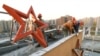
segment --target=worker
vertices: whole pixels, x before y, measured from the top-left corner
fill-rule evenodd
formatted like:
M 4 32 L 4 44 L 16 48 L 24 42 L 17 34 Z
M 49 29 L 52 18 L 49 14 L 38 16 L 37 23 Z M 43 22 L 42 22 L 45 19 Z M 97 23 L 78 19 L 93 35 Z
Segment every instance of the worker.
M 84 23 L 81 21 L 75 21 L 73 25 L 75 32 L 76 33 L 78 34 L 79 31 L 79 27 L 83 25 Z
M 70 34 L 72 34 L 73 26 L 73 22 L 75 21 L 71 20 L 69 20 L 62 25 L 62 30 L 64 34 L 64 36 L 66 36 Z
M 45 21 L 42 19 L 42 14 L 40 12 L 38 15 L 38 19 L 43 22 Z M 43 34 L 46 41 L 47 43 L 48 40 L 46 36 L 45 31 L 44 29 L 41 29 Z M 35 47 L 40 47 L 40 44 L 39 44 Z M 48 46 L 48 43 L 47 44 Z

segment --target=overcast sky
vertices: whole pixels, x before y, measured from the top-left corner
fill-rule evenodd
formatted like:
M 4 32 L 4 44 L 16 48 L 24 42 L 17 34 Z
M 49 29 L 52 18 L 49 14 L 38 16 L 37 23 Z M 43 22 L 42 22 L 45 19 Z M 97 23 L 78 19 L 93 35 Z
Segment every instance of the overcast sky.
M 21 11 L 25 13 L 27 13 L 28 10 L 31 5 L 32 5 L 37 16 L 38 13 L 42 13 L 43 17 L 43 19 L 55 19 L 60 17 L 61 16 L 67 15 L 71 15 L 77 18 L 78 19 L 85 17 L 87 17 L 88 15 L 88 17 L 92 16 L 95 17 L 100 15 L 100 7 L 99 9 L 100 5 L 100 1 L 98 0 L 0 0 L 0 11 L 5 11 L 2 7 L 3 4 L 6 4 L 12 7 Z M 1 14 L 0 15 L 0 19 L 10 20 L 8 19 L 12 18 L 6 15 L 5 16 Z

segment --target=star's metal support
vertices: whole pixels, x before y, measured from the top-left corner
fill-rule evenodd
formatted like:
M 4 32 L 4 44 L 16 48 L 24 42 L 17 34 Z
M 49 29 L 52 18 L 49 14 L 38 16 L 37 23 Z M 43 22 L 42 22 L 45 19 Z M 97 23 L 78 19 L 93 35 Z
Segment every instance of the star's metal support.
M 74 49 L 71 50 L 77 55 L 75 56 L 83 56 L 83 52 L 85 52 L 81 49 L 79 39 L 77 39 L 76 46 Z

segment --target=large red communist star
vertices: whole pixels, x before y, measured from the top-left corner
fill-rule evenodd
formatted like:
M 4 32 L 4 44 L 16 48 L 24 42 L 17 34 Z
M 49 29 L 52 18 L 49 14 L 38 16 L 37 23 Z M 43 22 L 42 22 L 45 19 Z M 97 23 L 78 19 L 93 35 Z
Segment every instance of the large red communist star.
M 13 40 L 14 43 L 24 38 L 26 37 L 24 36 L 32 35 L 32 37 L 34 37 L 40 44 L 41 45 L 44 47 L 48 46 L 47 45 L 41 30 L 42 29 L 48 26 L 46 25 L 48 24 L 43 23 L 43 22 L 39 20 L 38 21 L 36 17 L 33 9 L 32 6 L 30 8 L 27 14 L 23 13 L 22 12 L 8 6 L 4 4 L 3 7 L 14 19 L 15 20 L 20 24 L 20 26 L 17 33 L 16 34 Z M 24 32 L 26 22 L 25 24 L 25 21 L 21 18 L 29 18 L 29 14 L 33 14 L 31 15 L 34 16 L 35 22 L 33 22 L 39 25 L 39 27 L 35 30 L 37 31 L 30 30 L 26 32 Z

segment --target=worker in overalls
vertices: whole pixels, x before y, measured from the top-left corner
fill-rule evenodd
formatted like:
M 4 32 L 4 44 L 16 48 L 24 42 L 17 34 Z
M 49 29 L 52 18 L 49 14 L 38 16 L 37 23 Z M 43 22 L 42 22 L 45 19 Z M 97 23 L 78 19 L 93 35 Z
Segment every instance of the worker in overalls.
M 38 19 L 43 22 L 45 21 L 42 19 L 42 14 L 40 12 L 38 15 Z M 42 29 L 42 32 L 46 41 L 47 42 L 48 42 L 48 40 L 46 36 L 45 31 L 46 30 Z M 39 44 L 35 47 L 40 47 L 40 44 Z M 48 44 L 49 43 L 47 43 L 47 44 Z

